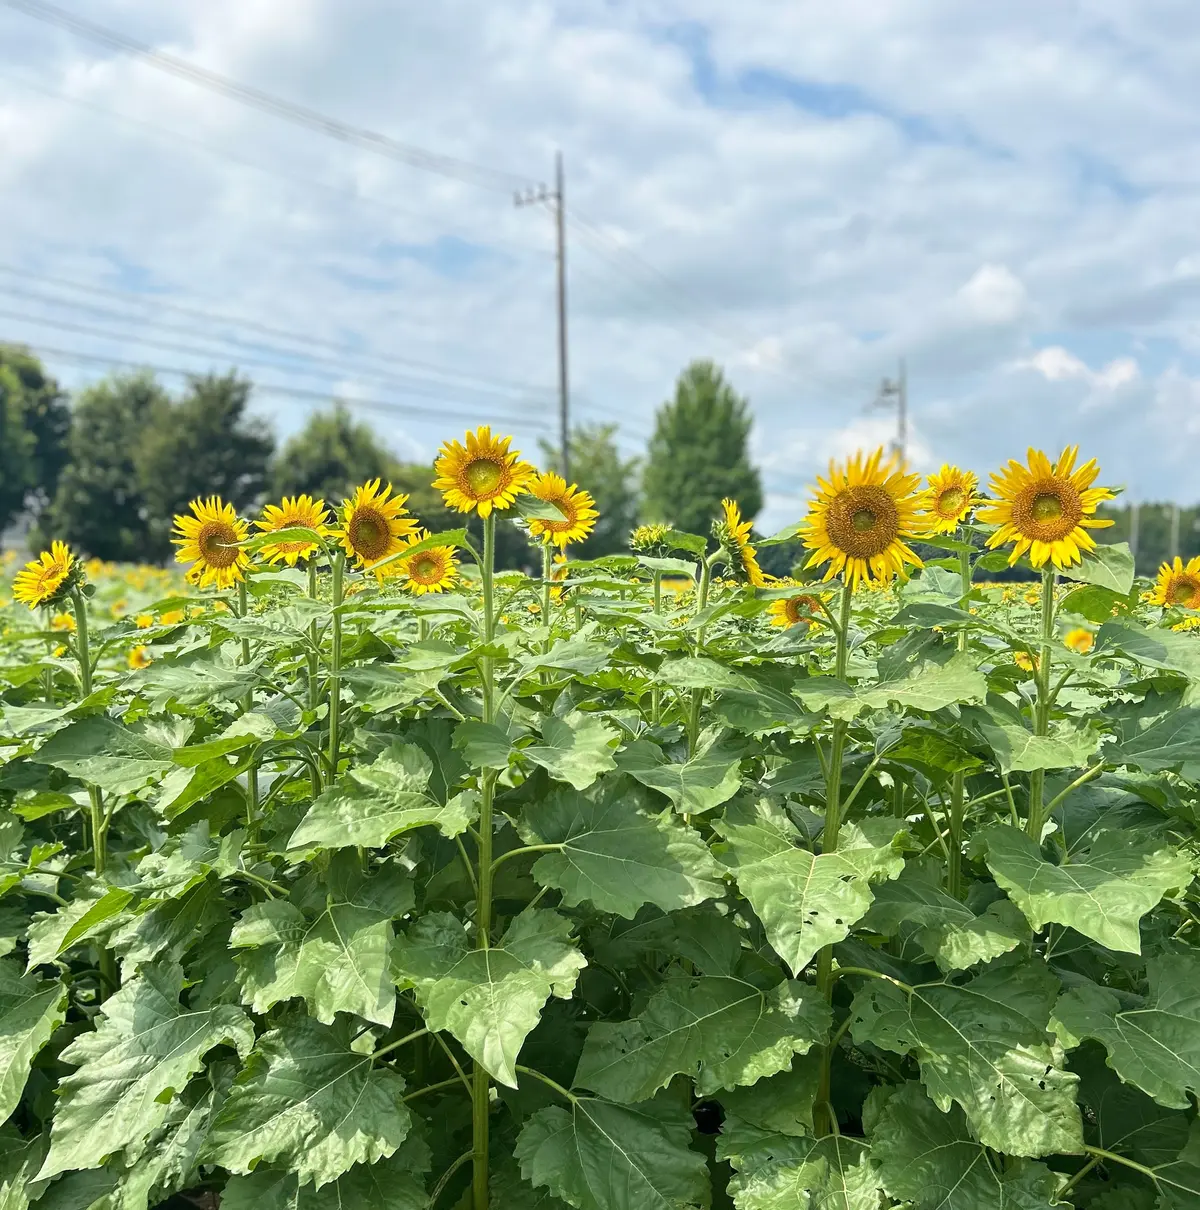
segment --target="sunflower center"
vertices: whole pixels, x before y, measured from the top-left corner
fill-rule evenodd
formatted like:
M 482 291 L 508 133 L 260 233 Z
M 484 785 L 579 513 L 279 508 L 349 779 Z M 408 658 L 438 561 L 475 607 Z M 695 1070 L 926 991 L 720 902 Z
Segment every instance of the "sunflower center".
M 360 507 L 351 518 L 348 527 L 350 540 L 356 553 L 365 560 L 372 561 L 382 558 L 387 552 L 390 538 L 390 530 L 385 517 L 376 510 L 366 507 Z
M 834 545 L 851 557 L 869 559 L 882 554 L 899 535 L 899 515 L 893 498 L 883 486 L 876 484 L 860 484 L 844 488 L 829 505 L 827 520 L 827 532 Z
M 463 476 L 475 495 L 484 496 L 493 493 L 501 483 L 503 472 L 500 465 L 489 459 L 475 458 L 464 468 Z
M 422 582 L 429 582 L 437 579 L 440 571 L 438 563 L 430 556 L 422 556 L 417 559 L 410 569 L 410 575 Z
M 1173 604 L 1189 607 L 1194 607 L 1200 594 L 1200 581 L 1195 580 L 1188 576 L 1184 576 L 1176 579 L 1172 587 L 1170 598 Z
M 1045 479 L 1027 484 L 1012 503 L 1012 524 L 1022 537 L 1035 541 L 1052 543 L 1068 537 L 1083 517 L 1082 503 L 1077 489 L 1066 479 Z
M 943 514 L 948 516 L 956 514 L 963 506 L 965 499 L 965 493 L 961 488 L 951 487 L 943 492 L 939 501 L 939 511 Z
M 206 564 L 210 567 L 221 569 L 233 565 L 237 558 L 238 551 L 236 545 L 238 538 L 232 526 L 222 521 L 208 521 L 201 528 L 196 538 L 197 545 Z
M 1061 499 L 1055 494 L 1048 493 L 1039 495 L 1033 501 L 1031 511 L 1034 519 L 1040 522 L 1052 521 L 1061 517 L 1063 511 Z

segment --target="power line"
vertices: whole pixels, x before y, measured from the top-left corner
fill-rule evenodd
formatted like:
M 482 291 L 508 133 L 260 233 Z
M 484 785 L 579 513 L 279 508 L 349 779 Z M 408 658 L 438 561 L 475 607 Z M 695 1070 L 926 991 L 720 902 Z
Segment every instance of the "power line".
M 528 178 L 427 150 L 351 124 L 200 67 L 103 26 L 90 22 L 43 0 L 0 0 L 3 4 L 36 19 L 60 27 L 88 40 L 135 55 L 151 66 L 227 98 L 350 145 L 362 147 L 412 167 L 482 187 L 507 193 L 526 184 Z

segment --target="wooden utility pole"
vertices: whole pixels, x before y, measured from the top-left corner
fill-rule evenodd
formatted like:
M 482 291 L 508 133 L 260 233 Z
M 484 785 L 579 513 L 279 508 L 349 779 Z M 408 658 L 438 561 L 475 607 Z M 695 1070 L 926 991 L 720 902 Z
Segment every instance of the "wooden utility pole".
M 569 385 L 565 213 L 565 184 L 562 152 L 558 151 L 555 160 L 555 187 L 551 189 L 544 185 L 514 195 L 514 202 L 517 207 L 540 203 L 550 206 L 555 218 L 556 240 L 557 301 L 559 404 L 559 427 L 560 467 L 563 478 L 570 482 L 569 429 Z

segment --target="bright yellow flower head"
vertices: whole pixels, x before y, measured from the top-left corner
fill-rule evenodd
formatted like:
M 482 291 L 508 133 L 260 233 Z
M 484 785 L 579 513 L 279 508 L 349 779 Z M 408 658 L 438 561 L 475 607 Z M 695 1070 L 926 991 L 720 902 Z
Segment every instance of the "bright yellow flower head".
M 145 646 L 136 646 L 130 650 L 128 657 L 128 666 L 132 669 L 143 669 L 153 661 Z
M 341 527 L 334 532 L 349 555 L 361 569 L 369 569 L 380 560 L 402 549 L 402 540 L 416 532 L 418 523 L 408 515 L 404 506 L 409 497 L 405 494 L 392 495 L 391 483 L 380 491 L 380 479 L 375 479 L 357 488 L 352 498 L 343 501 L 341 512 Z
M 1036 670 L 1037 662 L 1036 658 L 1029 651 L 1015 651 L 1013 657 L 1015 662 L 1018 667 L 1027 672 L 1031 673 Z
M 1111 526 L 1113 521 L 1094 518 L 1098 504 L 1115 496 L 1109 489 L 1091 487 L 1100 470 L 1094 459 L 1073 470 L 1079 447 L 1067 446 L 1053 466 L 1042 451 L 1028 449 L 1028 467 L 1012 459 L 1001 472 L 991 475 L 991 489 L 998 498 L 979 512 L 980 521 L 1001 526 L 986 542 L 990 549 L 1014 542 L 1009 562 L 1013 566 L 1027 551 L 1034 568 L 1042 568 L 1049 560 L 1057 569 L 1082 561 L 1082 553 L 1095 550 L 1095 541 L 1086 530 Z
M 1165 562 L 1160 568 L 1155 586 L 1148 596 L 1149 602 L 1164 607 L 1180 607 L 1193 610 L 1200 609 L 1200 557 L 1191 558 L 1185 565 L 1180 557 L 1176 556 L 1173 565 Z
M 164 612 L 161 616 L 160 620 L 162 624 L 167 626 L 176 625 L 184 621 L 185 615 L 183 609 L 174 609 Z
M 530 534 L 564 549 L 569 543 L 584 541 L 592 531 L 599 514 L 589 493 L 573 484 L 568 486 L 562 476 L 552 471 L 534 475 L 527 485 L 527 490 L 538 499 L 554 504 L 565 514 L 566 520 L 529 519 Z
M 786 628 L 802 623 L 808 630 L 820 625 L 821 602 L 815 597 L 807 594 L 800 594 L 787 598 L 782 598 L 772 602 L 768 610 L 773 625 Z
M 135 618 L 135 624 L 138 629 L 148 629 L 154 625 L 154 620 L 152 615 L 147 613 L 138 613 Z
M 713 525 L 714 536 L 726 549 L 731 557 L 734 573 L 739 581 L 743 580 L 755 587 L 764 587 L 769 579 L 763 572 L 756 559 L 756 549 L 748 539 L 754 523 L 742 520 L 739 505 L 732 499 L 726 498 L 721 501 L 722 515 Z
M 927 534 L 952 533 L 969 515 L 978 502 L 977 492 L 978 480 L 975 474 L 945 463 L 938 472 L 928 477 L 928 486 L 921 500 L 922 515 L 920 519 Z
M 525 491 L 529 481 L 536 473 L 532 466 L 521 461 L 519 451 L 508 451 L 511 437 L 493 438 L 488 425 L 467 433 L 465 446 L 453 440 L 444 443 L 434 464 L 436 476 L 432 486 L 441 491 L 446 505 L 461 512 L 476 511 L 484 519 L 494 510 L 498 511 L 510 508 L 518 495 Z
M 195 499 L 190 504 L 192 515 L 176 515 L 174 529 L 180 536 L 171 540 L 177 547 L 176 562 L 191 564 L 185 576 L 188 582 L 204 587 L 211 585 L 223 590 L 244 579 L 244 572 L 250 562 L 249 554 L 236 545 L 247 538 L 248 524 L 238 516 L 232 504 L 225 503 L 216 495 L 205 500 Z
M 31 608 L 52 603 L 63 595 L 71 579 L 75 566 L 75 559 L 67 546 L 60 541 L 54 540 L 49 551 L 44 551 L 35 559 L 28 563 L 14 578 L 13 589 L 14 598 Z
M 294 497 L 284 497 L 279 505 L 269 504 L 264 507 L 262 519 L 255 521 L 256 528 L 264 532 L 272 532 L 295 527 L 310 529 L 327 538 L 331 532 L 327 524 L 329 519 L 324 500 L 314 500 L 310 495 L 302 494 Z M 273 564 L 284 561 L 293 568 L 299 559 L 308 560 L 320 549 L 314 541 L 286 541 L 265 545 L 260 548 L 264 559 Z
M 1093 649 L 1095 640 L 1093 633 L 1085 628 L 1080 627 L 1071 629 L 1064 637 L 1064 644 L 1071 650 L 1081 654 L 1087 654 Z
M 75 632 L 77 628 L 77 624 L 75 619 L 71 613 L 58 613 L 51 620 L 51 629 L 57 631 Z
M 921 476 L 907 473 L 892 455 L 885 463 L 882 446 L 865 459 L 861 450 L 841 466 L 831 461 L 828 478 L 818 478 L 818 489 L 802 527 L 803 544 L 814 552 L 806 565 L 809 569 L 829 561 L 824 577 L 827 581 L 842 573 L 853 591 L 859 584 L 886 583 L 896 576 L 907 577 L 906 564 L 919 568 L 924 565 L 903 539 L 914 536 L 920 529 L 918 513 L 922 498 L 915 493 Z
M 405 586 L 416 595 L 441 592 L 453 586 L 457 576 L 457 559 L 454 546 L 435 546 L 396 560 L 387 570 L 405 576 Z M 418 531 L 406 545 L 416 545 L 428 535 Z

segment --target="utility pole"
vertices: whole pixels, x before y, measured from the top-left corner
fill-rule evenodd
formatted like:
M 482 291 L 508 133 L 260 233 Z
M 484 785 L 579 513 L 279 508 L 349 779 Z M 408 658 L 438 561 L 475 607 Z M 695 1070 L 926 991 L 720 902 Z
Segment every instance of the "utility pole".
M 1169 558 L 1172 562 L 1180 553 L 1180 507 L 1177 503 L 1171 506 L 1169 540 Z
M 889 407 L 894 399 L 897 412 L 897 427 L 896 436 L 892 443 L 892 452 L 902 460 L 906 457 L 908 418 L 907 380 L 905 358 L 901 357 L 898 364 L 898 374 L 896 379 L 883 378 L 873 407 Z
M 553 191 L 544 184 L 514 195 L 514 203 L 518 208 L 534 204 L 545 204 L 551 208 L 555 218 L 556 240 L 558 355 L 559 398 L 560 462 L 562 476 L 570 482 L 569 433 L 569 383 L 566 282 L 565 187 L 562 152 L 558 150 L 555 161 L 555 184 Z
M 1130 534 L 1129 541 L 1130 549 L 1136 565 L 1139 545 L 1140 529 L 1140 506 L 1136 500 L 1129 505 L 1130 517 Z

